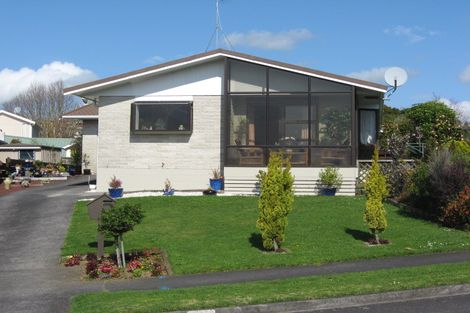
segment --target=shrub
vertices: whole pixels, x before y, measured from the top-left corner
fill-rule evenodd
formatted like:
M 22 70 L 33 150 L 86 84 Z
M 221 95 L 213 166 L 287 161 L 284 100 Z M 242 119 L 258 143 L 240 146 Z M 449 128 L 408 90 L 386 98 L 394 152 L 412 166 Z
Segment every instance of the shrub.
M 86 265 L 86 274 L 91 278 L 96 278 L 99 276 L 98 271 L 98 266 L 99 264 L 97 260 L 96 259 L 92 259 L 91 261 L 90 259 Z
M 464 190 L 459 193 L 457 198 L 449 203 L 444 210 L 441 219 L 442 223 L 446 226 L 451 227 L 458 228 L 466 230 L 470 230 L 470 186 L 465 186 Z
M 328 166 L 320 171 L 319 174 L 319 179 L 322 186 L 329 188 L 338 188 L 341 186 L 342 182 L 342 176 L 337 168 L 335 168 Z
M 98 231 L 110 236 L 113 236 L 115 240 L 116 250 L 116 255 L 119 267 L 125 267 L 125 258 L 123 257 L 124 253 L 123 249 L 121 251 L 121 246 L 123 247 L 123 242 L 122 235 L 127 232 L 133 230 L 134 227 L 141 222 L 144 216 L 140 205 L 132 205 L 126 202 L 125 204 L 116 206 L 110 209 L 103 211 L 98 226 Z
M 378 161 L 378 149 L 375 147 L 372 165 L 370 170 L 366 178 L 365 187 L 366 203 L 366 207 L 364 215 L 364 220 L 372 233 L 375 237 L 377 244 L 380 244 L 379 234 L 385 230 L 387 226 L 387 222 L 385 214 L 385 209 L 383 203 L 388 194 L 386 180 L 385 176 L 381 173 Z
M 429 164 L 429 174 L 428 192 L 435 205 L 435 212 L 436 216 L 441 215 L 441 210 L 463 189 L 465 185 L 470 185 L 470 177 L 466 167 L 465 161 L 459 158 L 454 158 L 451 152 L 445 149 L 442 149 L 434 154 Z
M 283 160 L 282 155 L 277 153 L 271 152 L 268 164 L 267 172 L 263 171 L 259 171 L 258 177 L 260 185 L 260 195 L 258 203 L 259 211 L 259 217 L 256 224 L 261 233 L 263 242 L 263 247 L 267 250 L 279 251 L 281 243 L 285 240 L 285 230 L 288 223 L 287 216 L 292 209 L 294 199 L 293 192 L 293 186 L 294 178 L 290 171 L 291 166 L 289 160 Z
M 452 140 L 461 140 L 462 134 L 458 117 L 455 111 L 443 103 L 438 101 L 432 101 L 424 103 L 418 104 L 404 111 L 407 117 L 412 121 L 414 128 L 419 127 L 427 147 L 427 151 L 432 151 L 434 147 L 439 147 L 447 143 Z

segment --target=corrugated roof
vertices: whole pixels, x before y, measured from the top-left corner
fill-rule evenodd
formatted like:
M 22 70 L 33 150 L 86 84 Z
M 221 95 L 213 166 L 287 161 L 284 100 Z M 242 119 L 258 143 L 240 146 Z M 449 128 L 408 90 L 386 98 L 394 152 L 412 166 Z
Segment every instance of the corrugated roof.
M 94 104 L 88 104 L 66 113 L 62 116 L 67 116 L 71 117 L 72 116 L 97 116 L 98 114 L 98 107 Z
M 86 94 L 86 92 L 109 85 L 125 82 L 131 79 L 154 74 L 167 69 L 171 69 L 197 62 L 202 62 L 212 60 L 221 57 L 226 57 L 269 66 L 325 79 L 366 88 L 382 92 L 386 92 L 387 86 L 384 85 L 326 72 L 277 61 L 262 58 L 237 52 L 220 49 L 194 55 L 184 58 L 156 65 L 125 73 L 86 83 L 63 89 L 65 94 Z
M 22 145 L 35 145 L 48 147 L 61 148 L 65 147 L 72 144 L 74 142 L 74 138 L 54 138 L 32 137 L 34 138 L 5 135 L 5 141 L 9 143 L 14 139 L 16 139 L 20 141 Z

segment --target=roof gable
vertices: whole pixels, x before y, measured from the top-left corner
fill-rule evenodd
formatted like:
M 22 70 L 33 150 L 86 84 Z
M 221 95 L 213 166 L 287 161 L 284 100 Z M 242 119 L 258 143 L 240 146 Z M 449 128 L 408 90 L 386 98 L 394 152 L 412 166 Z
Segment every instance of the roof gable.
M 93 103 L 92 103 L 80 107 L 76 109 L 66 113 L 63 116 L 63 118 L 69 119 L 73 118 L 96 119 L 98 118 L 98 107 Z
M 35 122 L 31 120 L 21 116 L 4 110 L 0 110 L 0 115 L 4 115 L 15 119 L 18 120 L 25 122 L 31 125 L 35 125 Z
M 173 70 L 197 64 L 224 57 L 236 59 L 252 63 L 280 69 L 292 72 L 345 84 L 351 85 L 367 89 L 385 93 L 388 88 L 384 85 L 370 82 L 339 75 L 281 62 L 275 61 L 254 56 L 237 52 L 220 49 L 215 50 L 156 65 L 94 81 L 87 83 L 74 86 L 64 89 L 64 95 L 74 94 L 78 95 L 85 94 L 98 89 L 117 85 L 128 82 L 130 80 L 155 75 L 159 73 Z

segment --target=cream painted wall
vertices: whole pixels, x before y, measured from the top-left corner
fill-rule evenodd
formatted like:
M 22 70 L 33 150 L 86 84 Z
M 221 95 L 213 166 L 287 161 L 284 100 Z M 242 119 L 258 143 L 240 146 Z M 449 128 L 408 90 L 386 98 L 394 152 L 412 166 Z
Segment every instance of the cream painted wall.
M 147 190 L 161 190 L 167 177 L 172 183 L 174 188 L 179 190 L 202 189 L 208 186 L 211 169 L 221 167 L 221 132 L 222 96 L 193 96 L 193 130 L 191 135 L 134 135 L 130 133 L 131 102 L 135 101 L 133 97 L 99 97 L 99 124 L 98 129 L 99 135 L 98 152 L 97 191 L 107 191 L 109 179 L 114 175 L 123 181 L 123 186 L 126 191 Z
M 100 96 L 133 96 L 137 97 L 142 96 L 186 96 L 209 95 L 221 95 L 223 88 L 224 64 L 221 60 L 199 65 L 160 75 L 133 83 L 129 83 L 118 87 L 111 87 L 100 92 Z
M 83 122 L 82 135 L 83 133 L 82 141 L 83 139 L 82 146 L 82 161 L 83 159 L 83 155 L 87 155 L 89 163 L 88 168 L 92 173 L 96 173 L 97 169 L 97 160 L 98 156 L 97 152 L 98 148 L 98 120 L 84 120 Z M 84 169 L 84 165 L 82 165 L 82 170 Z
M 5 134 L 6 135 L 15 136 L 28 137 L 32 137 L 32 125 L 23 121 L 16 119 L 12 117 L 1 114 L 0 115 L 0 129 L 2 129 Z

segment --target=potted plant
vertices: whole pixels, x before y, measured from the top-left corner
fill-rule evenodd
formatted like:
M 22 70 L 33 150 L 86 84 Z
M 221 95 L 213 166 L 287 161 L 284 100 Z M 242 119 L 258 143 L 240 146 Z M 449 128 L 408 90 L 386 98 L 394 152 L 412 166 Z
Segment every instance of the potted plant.
M 175 190 L 173 189 L 170 181 L 168 180 L 170 179 L 166 179 L 165 182 L 163 191 L 163 195 L 167 196 L 171 196 L 173 195 Z
M 5 190 L 9 190 L 11 188 L 12 180 L 9 175 L 8 178 L 7 176 L 3 182 L 5 189 Z
M 223 189 L 224 178 L 221 174 L 220 170 L 218 169 L 213 169 L 212 172 L 212 178 L 210 178 L 210 187 L 212 190 L 219 191 Z
M 321 190 L 321 195 L 328 196 L 334 196 L 336 192 L 337 188 L 341 187 L 342 181 L 342 176 L 337 168 L 329 167 L 325 167 L 327 168 L 322 169 L 319 174 L 319 179 Z
M 113 198 L 118 198 L 122 197 L 123 194 L 122 181 L 119 179 L 114 175 L 109 183 L 109 187 L 108 192 L 109 190 L 109 195 Z

